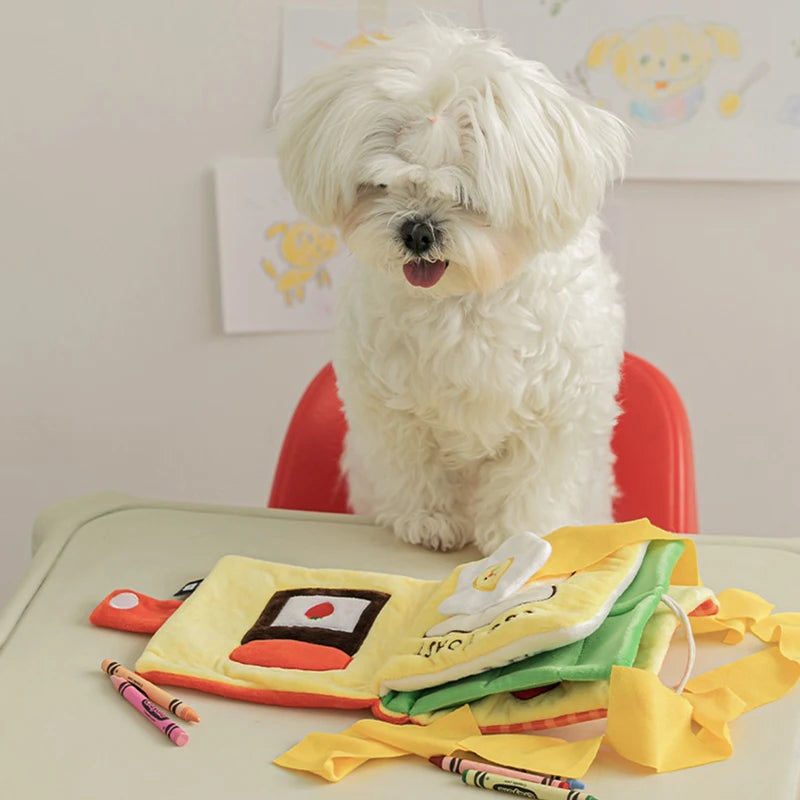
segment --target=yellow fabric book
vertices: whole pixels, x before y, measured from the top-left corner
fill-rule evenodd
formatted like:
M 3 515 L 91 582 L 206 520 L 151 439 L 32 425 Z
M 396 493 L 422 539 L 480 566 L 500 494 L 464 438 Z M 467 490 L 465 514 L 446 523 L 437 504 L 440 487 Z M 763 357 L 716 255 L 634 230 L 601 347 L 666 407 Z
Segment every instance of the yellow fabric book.
M 401 576 L 345 570 L 316 570 L 236 556 L 222 558 L 204 581 L 154 635 L 136 665 L 137 672 L 155 680 L 263 703 L 357 708 L 370 707 L 382 717 L 406 722 L 410 717 L 380 706 L 387 694 L 435 688 L 551 652 L 559 652 L 597 632 L 639 574 L 650 542 L 681 543 L 671 558 L 659 560 L 665 583 L 673 573 L 697 583 L 693 559 L 683 557 L 694 548 L 690 540 L 661 531 L 644 520 L 620 525 L 562 529 L 545 538 L 523 533 L 511 539 L 489 557 L 459 567 L 443 581 L 423 581 Z M 541 709 L 516 701 L 521 708 L 510 716 L 504 708 L 502 724 L 529 726 L 532 714 L 541 721 Z M 644 627 L 660 597 L 660 588 L 638 629 L 632 660 Z M 553 718 L 562 716 L 563 704 L 541 706 Z M 478 707 L 483 727 L 501 723 L 492 711 L 485 718 Z M 688 605 L 699 604 L 711 594 L 693 594 Z M 662 625 L 661 640 L 668 640 L 673 629 Z M 589 704 L 598 708 L 596 691 Z

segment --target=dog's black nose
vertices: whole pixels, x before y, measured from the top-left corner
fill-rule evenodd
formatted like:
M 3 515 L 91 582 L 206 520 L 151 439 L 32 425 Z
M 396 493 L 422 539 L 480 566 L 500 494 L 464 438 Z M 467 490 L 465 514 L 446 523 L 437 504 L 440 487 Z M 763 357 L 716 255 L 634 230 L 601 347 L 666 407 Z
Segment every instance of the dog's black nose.
M 416 218 L 405 220 L 400 229 L 400 236 L 406 248 L 415 255 L 422 255 L 427 252 L 437 243 L 439 236 L 439 230 L 433 223 Z

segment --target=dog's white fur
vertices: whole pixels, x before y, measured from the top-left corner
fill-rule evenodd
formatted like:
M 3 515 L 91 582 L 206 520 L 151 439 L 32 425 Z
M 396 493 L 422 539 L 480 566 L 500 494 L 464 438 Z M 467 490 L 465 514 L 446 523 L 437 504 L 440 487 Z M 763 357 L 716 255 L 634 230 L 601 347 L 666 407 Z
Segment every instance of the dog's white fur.
M 349 428 L 342 464 L 348 478 L 351 504 L 355 512 L 372 513 L 404 540 L 446 550 L 474 541 L 485 554 L 519 531 L 547 532 L 562 525 L 610 521 L 614 465 L 609 441 L 618 410 L 616 402 L 624 323 L 615 274 L 600 248 L 597 212 L 609 181 L 620 175 L 626 151 L 626 130 L 616 118 L 569 95 L 543 65 L 516 58 L 497 41 L 428 22 L 405 29 L 391 39 L 344 55 L 283 100 L 278 112 L 278 149 L 283 177 L 299 209 L 320 225 L 337 225 L 356 258 L 340 298 L 334 362 Z M 414 258 L 399 232 L 403 221 L 419 218 L 439 233 L 424 259 L 449 263 L 441 279 L 428 289 L 409 283 L 403 266 Z

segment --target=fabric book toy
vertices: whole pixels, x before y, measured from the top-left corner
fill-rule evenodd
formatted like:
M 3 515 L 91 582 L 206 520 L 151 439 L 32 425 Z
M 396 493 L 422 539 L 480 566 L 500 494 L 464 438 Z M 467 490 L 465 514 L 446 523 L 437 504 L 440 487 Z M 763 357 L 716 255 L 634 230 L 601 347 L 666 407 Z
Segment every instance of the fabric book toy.
M 672 613 L 712 614 L 718 609 L 712 592 L 699 585 L 693 541 L 661 531 L 643 520 L 618 525 L 562 529 L 543 539 L 526 532 L 511 538 L 489 557 L 457 568 L 444 581 L 425 581 L 393 575 L 343 570 L 310 569 L 235 556 L 223 557 L 183 603 L 156 601 L 126 589 L 110 594 L 91 615 L 94 623 L 139 630 L 133 621 L 141 612 L 155 633 L 136 664 L 136 671 L 151 680 L 261 703 L 318 707 L 369 708 L 382 720 L 428 724 L 448 710 L 468 702 L 482 731 L 547 728 L 606 715 L 609 676 L 614 666 L 636 667 L 658 672 L 679 619 Z M 135 597 L 120 608 L 122 594 Z M 671 597 L 669 609 L 661 601 Z
M 359 721 L 340 734 L 312 734 L 274 761 L 281 766 L 314 772 L 328 780 L 338 780 L 367 760 L 413 753 L 425 757 L 466 750 L 510 767 L 582 777 L 604 742 L 629 761 L 663 772 L 726 759 L 734 751 L 728 724 L 744 712 L 780 698 L 800 681 L 800 613 L 778 613 L 758 595 L 733 588 L 715 595 L 700 583 L 694 541 L 639 522 L 560 529 L 543 538 L 520 533 L 485 559 L 460 566 L 441 582 L 349 570 L 311 569 L 235 556 L 223 557 L 204 580 L 189 583 L 171 600 L 158 600 L 125 588 L 109 594 L 90 615 L 93 624 L 154 633 L 135 666 L 149 680 L 262 703 L 316 707 L 369 708 L 377 719 Z M 766 643 L 765 649 L 690 679 L 695 636 L 707 634 L 731 644 L 740 643 L 748 631 Z M 689 652 L 684 677 L 673 691 L 657 677 L 677 626 L 687 627 Z M 515 735 L 606 717 L 602 735 L 567 742 L 553 736 Z

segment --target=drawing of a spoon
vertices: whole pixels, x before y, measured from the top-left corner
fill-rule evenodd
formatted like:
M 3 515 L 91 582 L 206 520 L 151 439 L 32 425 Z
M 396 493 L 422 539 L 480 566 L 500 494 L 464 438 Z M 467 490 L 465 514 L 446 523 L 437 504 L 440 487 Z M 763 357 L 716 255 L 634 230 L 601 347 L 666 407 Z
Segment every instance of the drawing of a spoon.
M 741 106 L 742 96 L 753 84 L 764 77 L 769 72 L 769 64 L 765 61 L 760 61 L 753 69 L 736 90 L 726 92 L 722 97 L 719 104 L 719 108 L 721 113 L 726 116 L 731 116 L 738 112 Z

